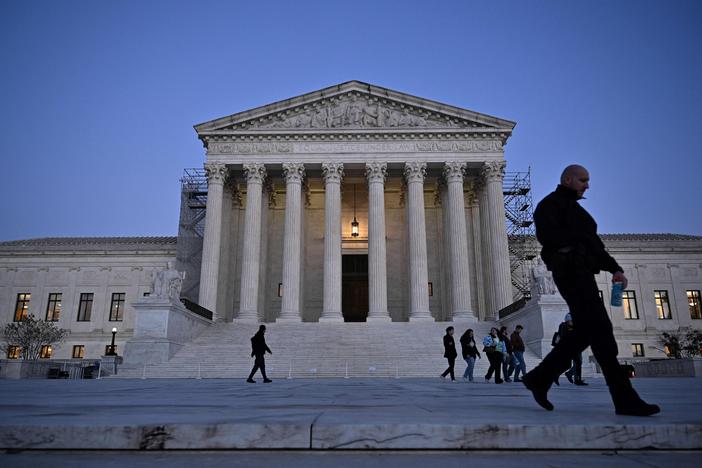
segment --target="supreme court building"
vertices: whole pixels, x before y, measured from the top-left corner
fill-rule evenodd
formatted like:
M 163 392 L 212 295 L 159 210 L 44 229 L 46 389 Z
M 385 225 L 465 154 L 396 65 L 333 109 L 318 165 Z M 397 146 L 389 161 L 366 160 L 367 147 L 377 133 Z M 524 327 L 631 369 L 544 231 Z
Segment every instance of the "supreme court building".
M 484 334 L 492 325 L 523 323 L 530 359 L 539 359 L 550 347 L 550 338 L 563 316 L 564 301 L 551 291 L 532 289 L 531 300 L 516 303 L 526 293 L 514 276 L 534 269 L 529 261 L 539 249 L 532 238 L 508 236 L 507 224 L 515 221 L 506 206 L 505 147 L 516 123 L 353 80 L 339 85 L 199 124 L 194 127 L 206 153 L 204 168 L 186 171 L 182 180 L 181 207 L 177 238 L 50 238 L 0 242 L 0 326 L 31 314 L 71 331 L 64 345 L 43 357 L 77 358 L 102 356 L 114 328 L 118 328 L 117 351 L 139 350 L 134 359 L 139 363 L 182 360 L 162 376 L 172 376 L 192 359 L 212 359 L 212 369 L 222 366 L 216 355 L 249 354 L 225 345 L 247 347 L 250 334 L 262 321 L 279 327 L 278 348 L 290 354 L 304 354 L 300 344 L 323 332 L 308 327 L 325 327 L 323 333 L 336 333 L 338 343 L 354 343 L 340 355 L 372 355 L 370 349 L 378 343 L 353 321 L 382 329 L 385 340 L 377 354 L 386 354 L 395 346 L 398 360 L 413 352 L 415 357 L 434 353 L 447 322 L 463 323 Z M 608 307 L 623 356 L 663 355 L 656 343 L 660 332 L 701 328 L 702 237 L 671 234 L 602 235 L 608 249 L 624 268 L 630 281 L 623 309 Z M 597 276 L 604 302 L 609 303 L 609 273 Z M 427 361 L 405 375 L 420 375 L 437 364 Z M 318 354 L 321 344 L 310 345 L 310 360 Z M 163 287 L 164 278 L 176 278 L 175 286 Z
M 206 149 L 207 200 L 200 265 L 181 263 L 187 274 L 184 292 L 221 320 L 376 321 L 451 320 L 455 318 L 494 319 L 498 310 L 513 302 L 503 196 L 504 147 L 516 123 L 353 81 L 264 107 L 203 123 L 195 127 Z M 178 259 L 192 258 L 193 244 Z

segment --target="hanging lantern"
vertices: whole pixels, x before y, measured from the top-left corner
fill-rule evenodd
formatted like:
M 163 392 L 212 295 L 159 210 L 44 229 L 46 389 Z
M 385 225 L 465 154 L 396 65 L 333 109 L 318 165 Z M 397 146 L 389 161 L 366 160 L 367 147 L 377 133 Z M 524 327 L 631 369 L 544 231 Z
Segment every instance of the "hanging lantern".
M 359 235 L 359 224 L 356 218 L 356 186 L 355 184 L 353 185 L 354 191 L 354 216 L 353 220 L 351 224 L 351 233 L 352 237 L 358 237 Z

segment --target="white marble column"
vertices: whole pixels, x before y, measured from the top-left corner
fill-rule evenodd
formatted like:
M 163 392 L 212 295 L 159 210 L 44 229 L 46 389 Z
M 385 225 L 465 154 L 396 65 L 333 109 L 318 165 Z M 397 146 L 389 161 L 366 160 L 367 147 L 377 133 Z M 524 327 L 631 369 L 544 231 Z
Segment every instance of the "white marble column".
M 463 185 L 464 174 L 466 163 L 456 162 L 445 162 L 443 174 L 447 184 L 448 213 L 444 213 L 448 217 L 449 229 L 449 246 L 451 268 L 452 313 L 454 319 L 469 319 L 476 318 L 471 306 L 471 295 L 466 220 Z
M 199 296 L 199 305 L 213 312 L 213 320 L 220 319 L 217 309 L 218 283 L 220 260 L 220 254 L 222 227 L 222 218 L 223 186 L 226 180 L 228 172 L 225 164 L 215 163 L 206 163 L 204 167 L 208 184 L 208 189 L 201 269 Z
M 426 174 L 426 162 L 406 162 L 404 172 L 407 184 L 407 192 L 410 270 L 410 310 L 409 317 L 410 321 L 421 320 L 431 320 L 432 318 L 429 308 L 428 283 L 428 269 L 423 185 Z
M 387 173 L 387 164 L 378 162 L 367 163 L 365 167 L 369 190 L 369 205 L 368 214 L 369 218 L 368 251 L 369 273 L 369 306 L 368 321 L 390 321 L 387 305 L 387 283 L 386 250 L 385 204 L 384 191 L 384 185 Z
M 283 163 L 283 172 L 286 182 L 286 200 L 284 234 L 282 283 L 283 287 L 282 305 L 279 320 L 301 321 L 300 308 L 301 243 L 302 223 L 302 201 L 301 196 L 302 182 L 305 175 L 305 168 L 303 163 Z
M 477 199 L 477 183 L 475 179 L 469 179 L 464 184 L 467 199 L 468 213 L 466 224 L 469 235 L 469 240 L 468 253 L 471 266 L 472 289 L 472 300 L 474 305 L 474 314 L 476 318 L 484 320 L 486 307 L 485 290 L 482 269 L 482 246 L 479 210 Z
M 266 176 L 266 170 L 264 165 L 259 163 L 249 163 L 243 165 L 247 181 L 246 206 L 244 224 L 243 252 L 241 278 L 240 301 L 239 313 L 236 319 L 250 321 L 259 321 L 258 307 L 261 241 L 262 197 L 262 186 Z
M 484 287 L 485 309 L 481 315 L 481 319 L 489 321 L 494 320 L 497 316 L 497 311 L 495 307 L 495 297 L 493 283 L 493 271 L 491 258 L 492 244 L 490 230 L 491 221 L 488 206 L 487 190 L 485 185 L 485 181 L 481 174 L 480 179 L 476 180 L 476 189 L 478 192 L 478 210 L 480 230 L 481 249 L 480 254 L 482 266 L 481 273 L 481 277 Z
M 323 309 L 319 321 L 343 321 L 342 306 L 341 223 L 341 182 L 344 176 L 343 163 L 322 163 L 322 168 L 325 187 L 325 224 L 324 247 Z
M 490 221 L 490 256 L 492 267 L 492 279 L 494 294 L 495 313 L 512 303 L 512 288 L 504 205 L 503 184 L 504 173 L 506 165 L 505 161 L 492 161 L 485 163 L 482 169 L 485 180 L 487 201 Z

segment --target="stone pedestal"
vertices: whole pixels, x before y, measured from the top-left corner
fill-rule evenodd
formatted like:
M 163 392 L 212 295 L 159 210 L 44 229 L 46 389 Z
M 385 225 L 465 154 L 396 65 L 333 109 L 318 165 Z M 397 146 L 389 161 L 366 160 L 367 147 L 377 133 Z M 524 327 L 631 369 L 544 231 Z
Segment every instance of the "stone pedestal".
M 568 306 L 560 294 L 539 295 L 528 302 L 524 307 L 504 318 L 500 318 L 500 322 L 511 331 L 518 325 L 525 327 L 521 335 L 527 347 L 533 351 L 539 358 L 543 358 L 552 350 L 551 342 L 553 335 L 568 312 Z
M 182 305 L 162 298 L 152 298 L 146 297 L 141 300 L 132 304 L 135 312 L 134 336 L 126 342 L 124 353 L 124 367 L 139 367 L 147 364 L 151 365 L 166 362 L 186 343 L 194 338 L 211 325 L 212 321 L 191 312 Z

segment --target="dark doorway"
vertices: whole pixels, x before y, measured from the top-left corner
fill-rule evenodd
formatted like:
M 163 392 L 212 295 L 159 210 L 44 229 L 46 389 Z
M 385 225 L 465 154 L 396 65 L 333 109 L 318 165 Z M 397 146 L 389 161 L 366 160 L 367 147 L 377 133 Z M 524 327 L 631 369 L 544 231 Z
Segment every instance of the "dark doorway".
M 369 309 L 368 288 L 368 255 L 342 255 L 342 309 L 345 322 L 365 322 L 367 318 Z

